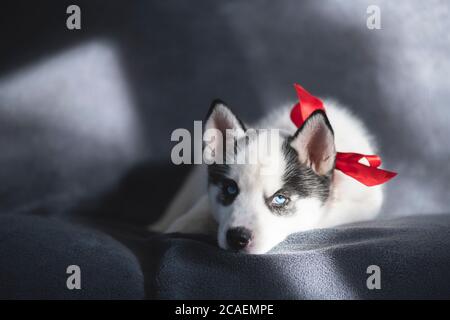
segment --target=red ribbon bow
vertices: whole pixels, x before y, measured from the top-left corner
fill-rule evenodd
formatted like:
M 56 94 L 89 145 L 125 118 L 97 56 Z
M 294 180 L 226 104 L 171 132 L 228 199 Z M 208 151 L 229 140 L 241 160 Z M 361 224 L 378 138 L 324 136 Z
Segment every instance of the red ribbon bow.
M 381 165 L 381 158 L 377 155 L 366 155 L 355 153 L 349 153 L 337 152 L 336 155 L 335 169 L 342 171 L 342 172 L 367 186 L 373 186 L 385 183 L 386 182 L 397 175 L 397 173 L 377 168 Z M 294 84 L 299 100 L 299 101 L 293 108 L 290 115 L 293 122 L 297 127 L 301 127 L 305 120 L 316 110 L 321 110 L 326 111 L 322 101 L 308 92 L 298 84 Z M 370 165 L 367 165 L 360 163 L 360 159 L 366 159 Z

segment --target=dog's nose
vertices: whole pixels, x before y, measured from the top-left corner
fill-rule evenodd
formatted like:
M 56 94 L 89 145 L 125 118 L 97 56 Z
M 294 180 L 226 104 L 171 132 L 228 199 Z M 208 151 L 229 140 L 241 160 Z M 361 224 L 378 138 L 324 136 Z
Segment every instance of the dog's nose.
M 229 247 L 234 250 L 240 250 L 246 247 L 249 243 L 251 239 L 251 231 L 243 227 L 236 227 L 238 228 L 233 228 L 228 230 L 226 236 Z

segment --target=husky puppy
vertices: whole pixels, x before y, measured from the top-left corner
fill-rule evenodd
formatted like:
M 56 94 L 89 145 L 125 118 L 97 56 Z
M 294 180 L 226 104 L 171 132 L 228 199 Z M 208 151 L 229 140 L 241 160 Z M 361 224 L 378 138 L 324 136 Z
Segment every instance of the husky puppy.
M 325 228 L 347 223 L 375 218 L 380 209 L 383 199 L 381 186 L 368 187 L 335 169 L 336 150 L 343 152 L 351 151 L 373 155 L 376 151 L 371 138 L 362 122 L 333 100 L 323 100 L 327 112 L 315 111 L 299 129 L 291 122 L 290 115 L 292 105 L 276 109 L 255 125 L 252 129 L 277 129 L 279 144 L 270 147 L 270 152 L 258 157 L 254 163 L 223 163 L 203 164 L 195 168 L 160 221 L 151 229 L 163 232 L 208 233 L 217 235 L 218 245 L 224 249 L 253 254 L 262 254 L 267 252 L 291 234 L 318 228 Z M 215 99 L 207 116 L 204 128 L 221 134 L 212 135 L 209 146 L 225 150 L 225 159 L 238 157 L 244 152 L 248 155 L 255 155 L 269 141 L 257 130 L 252 130 L 251 138 L 247 128 L 224 102 Z M 232 129 L 238 141 L 246 141 L 225 149 L 229 144 L 225 139 L 227 130 Z

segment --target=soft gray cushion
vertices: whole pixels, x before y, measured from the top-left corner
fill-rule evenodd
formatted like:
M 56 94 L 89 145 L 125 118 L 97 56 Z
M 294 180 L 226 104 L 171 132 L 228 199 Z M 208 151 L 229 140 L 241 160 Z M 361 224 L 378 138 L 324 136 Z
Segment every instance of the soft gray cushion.
M 174 236 L 157 237 L 151 241 L 148 252 L 152 252 L 154 261 L 150 264 L 152 273 L 146 275 L 151 281 L 151 285 L 148 289 L 153 298 L 178 299 L 373 299 L 450 298 L 450 274 L 447 269 L 450 262 L 450 215 L 432 215 L 427 217 L 419 216 L 360 223 L 335 228 L 312 231 L 294 235 L 267 255 L 249 255 L 227 252 L 217 248 L 213 242 L 209 243 L 195 239 L 178 238 Z M 381 290 L 369 290 L 365 284 L 370 274 L 365 273 L 370 265 L 379 265 L 381 272 Z
M 98 231 L 57 220 L 27 215 L 7 215 L 0 215 L 0 299 L 144 299 L 144 283 L 142 270 L 135 255 L 123 245 L 110 237 Z M 70 265 L 76 265 L 80 267 L 81 273 L 81 290 L 69 290 L 65 284 L 70 274 L 65 273 Z

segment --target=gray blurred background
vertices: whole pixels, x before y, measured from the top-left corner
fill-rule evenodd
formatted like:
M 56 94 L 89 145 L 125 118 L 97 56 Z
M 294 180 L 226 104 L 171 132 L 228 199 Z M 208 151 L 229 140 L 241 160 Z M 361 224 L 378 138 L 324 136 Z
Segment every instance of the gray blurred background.
M 218 97 L 228 102 L 245 121 L 253 121 L 271 109 L 296 98 L 292 85 L 296 81 L 316 95 L 333 97 L 347 105 L 362 119 L 377 138 L 386 168 L 399 172 L 399 176 L 386 185 L 387 197 L 382 216 L 389 216 L 448 212 L 450 182 L 450 105 L 450 25 L 448 1 L 352 1 L 346 0 L 322 1 L 179 1 L 83 1 L 1 2 L 0 15 L 0 212 L 31 212 L 44 215 L 62 214 L 87 207 L 127 222 L 147 223 L 159 215 L 170 200 L 189 168 L 185 166 L 177 167 L 170 163 L 171 133 L 175 128 L 193 129 L 193 120 L 202 120 L 212 99 Z M 66 7 L 74 3 L 81 7 L 82 30 L 71 31 L 66 28 Z M 367 7 L 374 4 L 381 8 L 381 30 L 370 30 L 366 27 Z

